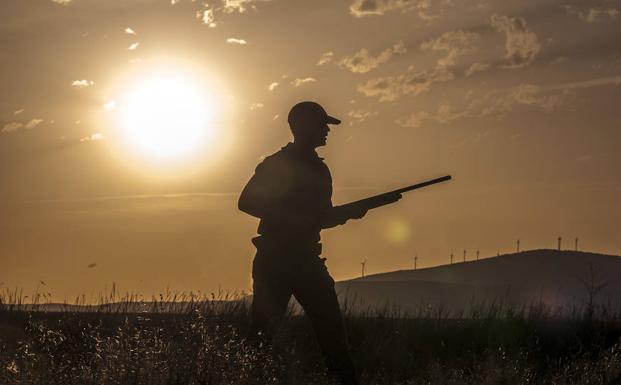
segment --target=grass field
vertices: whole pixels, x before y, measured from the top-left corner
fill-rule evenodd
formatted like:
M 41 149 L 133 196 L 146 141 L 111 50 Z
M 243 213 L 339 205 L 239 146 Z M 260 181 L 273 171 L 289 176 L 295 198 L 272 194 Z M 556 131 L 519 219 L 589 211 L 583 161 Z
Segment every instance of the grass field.
M 171 298 L 162 298 L 144 305 L 136 312 L 136 300 L 129 297 L 115 305 L 94 308 L 69 306 L 51 311 L 43 305 L 28 310 L 17 305 L 16 297 L 4 294 L 0 299 L 0 384 L 333 384 L 326 376 L 310 323 L 303 316 L 291 314 L 286 318 L 271 344 L 251 343 L 248 338 L 249 308 L 247 301 L 221 301 L 214 298 L 186 299 L 171 306 Z M 420 314 L 403 317 L 397 310 L 389 308 L 352 312 L 350 304 L 344 308 L 353 356 L 364 384 L 621 384 L 621 317 L 602 308 L 577 311 L 571 316 L 558 317 L 542 307 L 530 307 L 517 310 L 493 304 L 482 305 L 468 317 L 421 309 Z

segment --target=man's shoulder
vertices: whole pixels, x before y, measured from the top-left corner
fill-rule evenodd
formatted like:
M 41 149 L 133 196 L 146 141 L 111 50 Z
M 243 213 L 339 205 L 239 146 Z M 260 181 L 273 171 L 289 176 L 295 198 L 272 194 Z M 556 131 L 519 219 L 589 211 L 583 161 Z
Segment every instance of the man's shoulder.
M 257 167 L 257 170 L 279 170 L 286 169 L 290 171 L 297 169 L 319 168 L 328 170 L 328 167 L 323 160 L 323 158 L 318 157 L 316 153 L 309 155 L 297 153 L 290 143 L 277 151 L 264 157 Z
M 265 156 L 257 166 L 256 169 L 257 172 L 262 171 L 267 172 L 272 171 L 276 171 L 280 170 L 284 167 L 289 167 L 293 160 L 289 151 L 286 146 L 269 155 Z

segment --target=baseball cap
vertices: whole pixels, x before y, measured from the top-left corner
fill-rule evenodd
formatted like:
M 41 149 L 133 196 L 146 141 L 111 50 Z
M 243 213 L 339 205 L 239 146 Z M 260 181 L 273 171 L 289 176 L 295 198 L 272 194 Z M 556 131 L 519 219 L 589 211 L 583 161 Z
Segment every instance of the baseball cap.
M 329 115 L 322 106 L 315 102 L 309 101 L 303 101 L 294 105 L 289 112 L 288 117 L 288 124 L 307 122 L 312 121 L 330 124 L 341 124 L 340 120 Z

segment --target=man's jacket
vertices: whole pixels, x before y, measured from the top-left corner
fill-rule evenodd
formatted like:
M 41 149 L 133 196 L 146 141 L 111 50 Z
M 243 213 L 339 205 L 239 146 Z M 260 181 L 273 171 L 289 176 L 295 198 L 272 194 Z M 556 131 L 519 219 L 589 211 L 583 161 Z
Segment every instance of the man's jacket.
M 321 229 L 335 226 L 344 223 L 346 219 L 344 213 L 332 206 L 332 178 L 327 166 L 314 150 L 300 150 L 292 142 L 266 158 L 256 168 L 255 172 L 242 192 L 239 201 L 239 209 L 261 219 L 257 232 L 264 240 L 281 244 L 313 245 L 319 242 Z

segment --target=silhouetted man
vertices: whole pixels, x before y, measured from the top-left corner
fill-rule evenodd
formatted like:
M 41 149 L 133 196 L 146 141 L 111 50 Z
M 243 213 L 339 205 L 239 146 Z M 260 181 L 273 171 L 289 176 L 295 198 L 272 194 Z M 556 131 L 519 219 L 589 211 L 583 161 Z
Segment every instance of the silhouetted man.
M 327 124 L 340 124 L 340 120 L 330 116 L 319 104 L 312 102 L 301 102 L 292 107 L 288 116 L 288 121 L 295 140 L 261 162 L 242 192 L 238 204 L 240 210 L 259 218 L 258 236 L 252 240 L 257 249 L 253 264 L 253 286 L 252 321 L 254 331 L 269 332 L 274 329 L 286 311 L 289 298 L 294 295 L 310 319 L 330 373 L 337 376 L 343 384 L 357 384 L 355 369 L 349 354 L 346 332 L 334 287 L 334 281 L 328 272 L 321 254 L 320 230 L 343 224 L 349 219 L 362 218 L 366 213 L 366 209 L 348 209 L 331 205 L 332 181 L 329 169 L 315 151 L 317 147 L 325 145 L 330 128 Z

